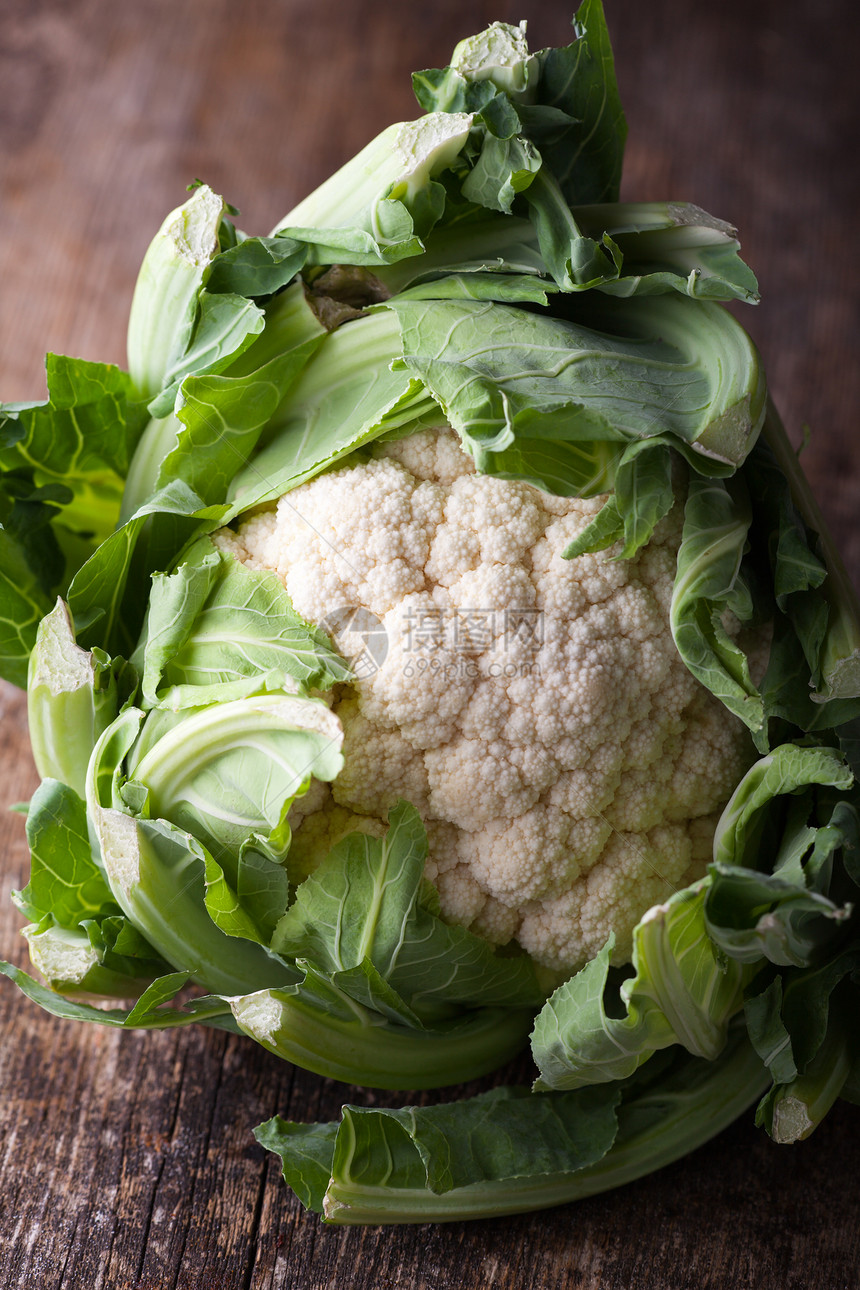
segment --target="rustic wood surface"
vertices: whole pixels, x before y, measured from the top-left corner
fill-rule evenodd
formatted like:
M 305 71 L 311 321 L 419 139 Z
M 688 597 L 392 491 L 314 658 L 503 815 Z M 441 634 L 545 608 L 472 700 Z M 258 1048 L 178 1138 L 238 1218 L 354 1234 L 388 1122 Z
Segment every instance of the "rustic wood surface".
M 541 1215 L 433 1228 L 335 1230 L 304 1214 L 250 1134 L 251 1126 L 277 1112 L 299 1119 L 333 1118 L 350 1092 L 282 1064 L 248 1041 L 202 1030 L 149 1035 L 78 1026 L 47 1017 L 3 980 L 0 984 L 0 1284 L 22 1290 L 85 1287 L 203 1290 L 520 1288 L 839 1290 L 857 1286 L 860 1248 L 856 1187 L 860 1166 L 860 1110 L 840 1105 L 808 1144 L 778 1149 L 743 1121 L 682 1162 L 613 1194 Z M 198 175 L 242 208 L 242 227 L 259 233 L 389 121 L 413 115 L 409 71 L 444 64 L 455 40 L 492 20 L 528 18 L 536 46 L 567 40 L 571 3 L 444 0 L 413 7 L 341 0 L 255 0 L 240 7 L 222 0 L 142 0 L 127 6 L 104 0 L 5 0 L 0 7 L 0 399 L 40 398 L 45 349 L 122 362 L 125 320 L 137 266 L 150 236 Z M 745 253 L 760 277 L 765 302 L 743 316 L 765 355 L 776 399 L 794 441 L 812 431 L 804 461 L 855 579 L 860 580 L 860 462 L 856 225 L 860 20 L 850 0 L 685 6 L 666 0 L 606 0 L 630 131 L 625 197 L 689 199 L 741 226 Z M 35 787 L 21 695 L 6 686 L 0 692 L 0 796 L 4 805 L 26 798 Z M 27 880 L 21 816 L 0 813 L 0 955 L 27 965 L 9 892 Z

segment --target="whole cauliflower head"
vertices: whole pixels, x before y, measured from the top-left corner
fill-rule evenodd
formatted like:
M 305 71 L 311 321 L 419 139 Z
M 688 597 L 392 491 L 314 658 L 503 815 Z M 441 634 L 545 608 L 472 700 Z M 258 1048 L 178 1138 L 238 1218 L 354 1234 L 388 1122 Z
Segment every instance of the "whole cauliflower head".
M 670 637 L 669 611 L 682 519 L 677 505 L 634 559 L 614 559 L 612 550 L 565 561 L 560 554 L 591 520 L 605 499 L 559 498 L 522 483 L 477 474 L 453 431 L 440 428 L 383 444 L 315 478 L 216 540 L 247 566 L 277 570 L 298 613 L 327 629 L 357 676 L 332 699 L 343 726 L 345 767 L 332 786 L 317 784 L 290 812 L 295 832 L 290 864 L 307 873 L 337 839 L 356 828 L 381 835 L 389 807 L 404 797 L 422 813 L 430 840 L 426 873 L 438 889 L 443 915 L 501 945 L 515 939 L 541 965 L 566 973 L 592 958 L 614 932 L 616 962 L 630 959 L 632 930 L 647 909 L 702 874 L 709 859 L 717 817 L 753 756 L 747 731 L 687 670 Z

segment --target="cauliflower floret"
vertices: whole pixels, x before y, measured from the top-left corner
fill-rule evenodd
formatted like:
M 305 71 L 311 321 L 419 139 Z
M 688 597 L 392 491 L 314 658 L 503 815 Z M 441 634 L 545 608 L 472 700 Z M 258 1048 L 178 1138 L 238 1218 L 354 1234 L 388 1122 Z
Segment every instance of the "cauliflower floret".
M 423 430 L 400 439 L 375 443 L 372 448 L 373 458 L 388 458 L 398 461 L 417 479 L 449 485 L 466 474 L 473 473 L 475 469 L 473 461 L 463 453 L 458 440 L 447 428 L 441 426 L 436 429 Z
M 381 834 L 388 810 L 401 797 L 413 802 L 426 822 L 429 846 L 426 876 L 437 885 L 443 915 L 501 945 L 515 938 L 536 961 L 556 971 L 571 971 L 592 957 L 614 932 L 617 962 L 630 957 L 632 929 L 646 910 L 705 871 L 718 813 L 754 755 L 746 730 L 690 674 L 676 651 L 667 621 L 682 521 L 677 507 L 658 526 L 651 543 L 629 560 L 614 560 L 612 549 L 565 562 L 560 552 L 592 519 L 603 499 L 554 498 L 526 484 L 478 475 L 453 431 L 442 429 L 374 445 L 370 454 L 313 478 L 218 542 L 252 567 L 277 570 L 299 614 L 324 626 L 348 656 L 366 618 L 386 645 L 351 686 L 339 687 L 332 704 L 343 724 L 345 768 L 331 787 L 297 802 L 289 818 L 295 826 L 289 868 L 306 873 L 351 828 Z
M 383 821 L 377 817 L 360 814 L 333 802 L 329 784 L 321 784 L 322 791 L 317 798 L 315 810 L 306 809 L 310 793 L 296 802 L 291 808 L 289 818 L 293 834 L 287 864 L 290 880 L 297 884 L 314 871 L 335 844 L 350 833 L 361 832 L 374 837 L 381 837 L 385 831 Z
M 311 621 L 321 621 L 329 613 L 344 606 L 362 606 L 380 616 L 399 604 L 403 597 L 424 587 L 423 567 L 429 556 L 431 543 L 442 522 L 444 491 L 437 483 L 419 482 L 394 460 L 373 460 L 360 467 L 360 477 L 349 467 L 331 472 L 279 499 L 274 525 L 268 525 L 263 543 L 255 547 L 253 534 L 239 533 L 250 554 L 279 573 L 294 604 Z M 356 506 L 355 487 L 361 483 L 362 505 Z
M 406 741 L 398 730 L 383 728 L 367 718 L 354 697 L 349 697 L 334 708 L 344 728 L 343 756 L 345 765 L 332 786 L 333 800 L 362 813 L 384 817 L 393 800 L 401 796 L 407 798 L 424 817 L 428 814 L 429 798 L 428 775 L 421 755 Z

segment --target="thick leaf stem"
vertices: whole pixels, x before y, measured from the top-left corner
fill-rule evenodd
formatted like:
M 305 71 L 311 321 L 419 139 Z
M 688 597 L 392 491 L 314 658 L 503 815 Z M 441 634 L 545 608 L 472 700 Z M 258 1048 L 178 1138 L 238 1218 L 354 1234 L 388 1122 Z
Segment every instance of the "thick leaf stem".
M 398 1187 L 396 1177 L 372 1186 L 337 1176 L 331 1180 L 324 1202 L 324 1217 L 329 1223 L 343 1225 L 421 1223 L 485 1218 L 549 1208 L 621 1186 L 676 1160 L 721 1132 L 755 1101 L 768 1081 L 760 1062 L 743 1035 L 737 1032 L 724 1056 L 716 1062 L 700 1064 L 705 1076 L 692 1080 L 690 1089 L 661 1087 L 621 1107 L 618 1139 L 605 1157 L 597 1163 L 572 1173 L 520 1176 L 479 1182 L 437 1194 L 425 1189 Z
M 384 1022 L 377 1013 L 369 1023 L 322 1014 L 318 1008 L 285 991 L 268 991 L 265 998 L 253 995 L 231 1000 L 232 1011 L 242 1030 L 277 1055 L 319 1075 L 369 1087 L 404 1090 L 444 1087 L 486 1075 L 517 1055 L 525 1045 L 534 1018 L 532 1009 L 483 1008 L 445 1031 L 412 1029 Z

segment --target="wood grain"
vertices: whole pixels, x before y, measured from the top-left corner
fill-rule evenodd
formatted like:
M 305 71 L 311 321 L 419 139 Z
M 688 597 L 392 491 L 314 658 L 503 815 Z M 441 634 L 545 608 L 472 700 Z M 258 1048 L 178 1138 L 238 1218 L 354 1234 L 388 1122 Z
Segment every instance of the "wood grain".
M 302 1212 L 250 1135 L 250 1126 L 277 1112 L 299 1119 L 331 1118 L 354 1092 L 293 1069 L 246 1041 L 203 1029 L 166 1034 L 122 1033 L 55 1021 L 24 1001 L 5 980 L 0 983 L 0 1283 L 15 1290 L 93 1288 L 307 1290 L 478 1287 L 602 1290 L 838 1289 L 856 1286 L 860 1254 L 856 1200 L 860 1150 L 859 1109 L 841 1105 L 807 1144 L 778 1149 L 743 1121 L 684 1161 L 613 1194 L 540 1215 L 473 1224 L 367 1231 L 327 1229 Z M 0 398 L 41 397 L 41 355 L 47 349 L 122 362 L 125 320 L 136 270 L 150 236 L 198 175 L 242 208 L 242 227 L 264 232 L 301 196 L 389 121 L 413 114 L 408 73 L 414 68 L 444 64 L 454 40 L 495 18 L 528 19 L 535 44 L 561 43 L 570 29 L 568 3 L 439 2 L 415 7 L 316 0 L 253 0 L 239 8 L 222 0 L 144 0 L 122 7 L 103 0 L 5 0 L 0 18 Z M 805 463 L 856 580 L 860 580 L 860 440 L 855 429 L 860 390 L 854 220 L 860 194 L 851 150 L 858 126 L 858 12 L 847 0 L 824 0 L 811 10 L 799 0 L 682 8 L 668 0 L 606 0 L 630 131 L 625 197 L 690 199 L 741 226 L 746 255 L 759 275 L 765 301 L 742 315 L 764 353 L 776 398 L 794 440 L 812 428 Z M 27 798 L 35 785 L 20 694 L 1 688 L 0 790 L 4 804 Z M 0 814 L 0 954 L 26 964 L 8 892 L 27 881 L 22 818 Z

